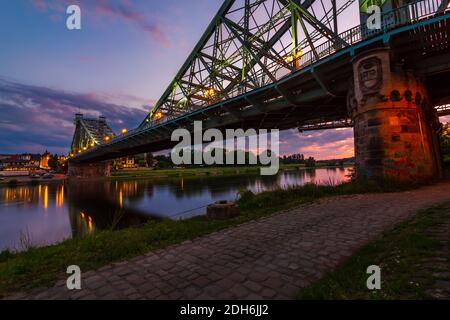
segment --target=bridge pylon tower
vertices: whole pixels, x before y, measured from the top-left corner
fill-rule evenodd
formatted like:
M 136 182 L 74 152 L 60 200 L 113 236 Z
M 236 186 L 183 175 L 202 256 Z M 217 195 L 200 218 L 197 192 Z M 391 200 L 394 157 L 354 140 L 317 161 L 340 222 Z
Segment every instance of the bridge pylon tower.
M 358 176 L 369 178 L 391 178 L 397 181 L 422 181 L 433 178 L 442 174 L 441 159 L 438 139 L 439 121 L 435 108 L 431 105 L 427 89 L 421 79 L 415 76 L 413 70 L 405 70 L 401 65 L 391 65 L 389 48 L 381 48 L 363 52 L 353 60 L 354 83 L 354 90 L 350 90 L 348 102 L 348 107 L 354 122 L 355 150 Z

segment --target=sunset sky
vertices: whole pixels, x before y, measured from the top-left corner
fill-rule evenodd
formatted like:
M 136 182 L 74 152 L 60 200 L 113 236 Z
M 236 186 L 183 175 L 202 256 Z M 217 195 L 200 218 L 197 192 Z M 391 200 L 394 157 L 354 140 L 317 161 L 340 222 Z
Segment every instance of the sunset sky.
M 134 128 L 142 121 L 150 107 L 160 96 L 187 57 L 220 6 L 223 0 L 120 0 L 17 0 L 0 2 L 0 153 L 42 152 L 46 149 L 55 153 L 68 153 L 73 133 L 73 116 L 77 111 L 89 116 L 105 115 L 116 132 L 123 127 Z M 353 156 L 353 131 L 349 129 L 301 134 L 296 131 L 282 132 L 281 154 L 301 153 L 321 159 Z M 79 4 L 82 10 L 82 31 L 69 31 L 66 27 L 66 9 L 69 4 Z

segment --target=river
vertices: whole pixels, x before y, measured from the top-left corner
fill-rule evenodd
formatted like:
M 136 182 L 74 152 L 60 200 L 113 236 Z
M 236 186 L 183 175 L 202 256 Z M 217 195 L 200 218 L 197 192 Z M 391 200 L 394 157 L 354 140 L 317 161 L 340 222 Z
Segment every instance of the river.
M 30 186 L 4 187 L 0 188 L 0 251 L 7 249 L 22 250 L 30 245 L 39 246 L 54 244 L 72 237 L 82 237 L 94 233 L 99 230 L 114 228 L 118 229 L 144 223 L 150 219 L 170 218 L 179 219 L 205 214 L 207 205 L 220 200 L 235 200 L 240 190 L 247 189 L 257 192 L 292 186 L 300 186 L 310 182 L 321 184 L 329 183 L 338 184 L 348 179 L 351 168 L 320 168 L 281 172 L 276 176 L 243 175 L 235 176 L 210 176 L 190 178 L 152 179 L 141 178 L 137 179 L 92 181 L 86 182 L 66 181 Z

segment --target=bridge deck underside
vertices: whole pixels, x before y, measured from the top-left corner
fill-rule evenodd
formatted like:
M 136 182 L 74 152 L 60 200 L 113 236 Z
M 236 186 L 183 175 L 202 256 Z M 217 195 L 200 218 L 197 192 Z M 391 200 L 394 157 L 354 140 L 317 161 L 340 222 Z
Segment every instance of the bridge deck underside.
M 353 74 L 351 61 L 356 54 L 374 48 L 387 45 L 391 48 L 393 64 L 401 64 L 403 68 L 413 70 L 425 79 L 430 89 L 430 95 L 433 99 L 432 103 L 436 105 L 450 103 L 450 91 L 447 86 L 450 81 L 450 53 L 448 39 L 450 32 L 450 18 L 446 16 L 437 22 L 423 23 L 413 28 L 408 28 L 401 32 L 393 32 L 386 43 L 386 35 L 371 39 L 349 48 L 343 49 L 333 55 L 288 76 L 275 83 L 229 100 L 147 129 L 131 132 L 125 136 L 116 138 L 109 143 L 88 151 L 71 160 L 76 163 L 86 163 L 106 160 L 139 153 L 161 151 L 173 147 L 176 143 L 170 141 L 172 130 L 179 128 L 185 128 L 192 131 L 193 121 L 203 121 L 203 128 L 231 129 L 235 128 L 276 129 L 288 129 L 328 122 L 347 123 L 348 115 L 346 106 L 347 94 Z

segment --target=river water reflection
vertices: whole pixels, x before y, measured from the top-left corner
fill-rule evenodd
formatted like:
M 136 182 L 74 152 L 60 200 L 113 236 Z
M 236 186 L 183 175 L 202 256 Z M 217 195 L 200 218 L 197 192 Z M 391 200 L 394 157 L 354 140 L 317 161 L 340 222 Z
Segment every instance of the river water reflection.
M 40 245 L 53 244 L 72 237 L 81 237 L 103 229 L 120 228 L 143 223 L 150 219 L 161 218 L 169 218 L 176 219 L 205 214 L 207 205 L 219 200 L 235 200 L 240 189 L 249 189 L 256 193 L 281 187 L 298 186 L 309 182 L 322 183 L 340 183 L 347 180 L 350 172 L 349 168 L 326 168 L 320 169 L 289 171 L 282 172 L 276 176 L 242 175 L 238 176 L 164 179 L 157 180 L 152 179 L 115 180 L 88 182 L 65 182 L 10 188 L 0 188 L 0 251 L 6 249 L 20 249 L 26 244 Z

